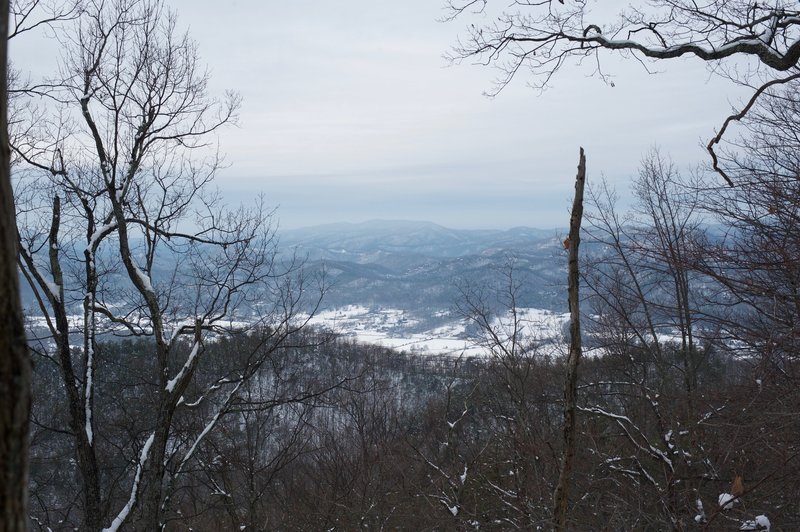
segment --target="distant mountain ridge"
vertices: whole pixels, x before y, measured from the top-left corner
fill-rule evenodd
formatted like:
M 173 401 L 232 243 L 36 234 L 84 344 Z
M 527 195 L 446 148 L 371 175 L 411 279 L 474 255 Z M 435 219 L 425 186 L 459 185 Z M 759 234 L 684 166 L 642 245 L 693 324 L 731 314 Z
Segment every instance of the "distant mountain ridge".
M 351 305 L 405 309 L 423 319 L 455 306 L 463 296 L 460 291 L 465 285 L 488 288 L 502 282 L 510 260 L 514 262 L 515 275 L 520 284 L 517 305 L 561 311 L 564 304 L 565 262 L 561 241 L 566 230 L 519 227 L 506 230 L 475 230 L 451 229 L 431 222 L 374 220 L 361 223 L 339 223 L 279 232 L 280 246 L 284 253 L 293 253 L 306 260 L 306 270 L 324 272 L 332 285 L 324 305 L 329 308 Z
M 337 223 L 283 231 L 279 233 L 282 247 L 294 247 L 307 251 L 314 257 L 315 251 L 332 258 L 338 255 L 357 254 L 381 251 L 385 252 L 444 257 L 456 257 L 480 253 L 494 248 L 517 249 L 552 238 L 559 232 L 555 229 L 538 229 L 526 227 L 518 227 L 506 230 L 479 230 L 451 229 L 431 222 L 396 220 L 373 220 L 359 223 Z
M 485 288 L 488 294 L 505 282 L 510 260 L 514 263 L 514 279 L 519 284 L 517 306 L 564 312 L 565 307 L 566 259 L 561 242 L 565 231 L 519 227 L 506 230 L 475 230 L 451 229 L 429 222 L 374 220 L 361 223 L 343 223 L 280 231 L 278 249 L 281 258 L 296 257 L 304 261 L 304 270 L 311 275 L 324 275 L 328 288 L 322 308 L 332 309 L 350 306 L 361 306 L 373 309 L 397 309 L 411 313 L 419 322 L 420 330 L 453 321 L 452 309 L 464 298 L 461 291 L 464 287 Z M 153 278 L 167 280 L 178 266 L 178 258 L 165 253 L 155 265 Z M 28 315 L 35 316 L 40 312 L 35 297 L 23 279 L 23 299 Z M 73 295 L 74 311 L 80 314 L 82 301 L 78 292 Z M 104 251 L 113 262 L 116 250 L 109 248 Z

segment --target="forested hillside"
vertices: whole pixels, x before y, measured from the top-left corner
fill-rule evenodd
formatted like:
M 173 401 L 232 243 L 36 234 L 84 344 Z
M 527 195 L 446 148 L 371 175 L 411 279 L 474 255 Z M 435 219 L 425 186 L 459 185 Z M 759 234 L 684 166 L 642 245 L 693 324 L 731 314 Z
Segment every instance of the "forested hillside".
M 9 39 L 40 34 L 58 44 L 58 66 L 40 79 L 9 69 L 8 132 L 16 212 L 2 260 L 17 267 L 23 287 L 26 332 L 13 369 L 2 358 L 2 530 L 80 531 L 361 530 L 674 530 L 800 531 L 800 13 L 795 2 L 656 0 L 627 8 L 611 22 L 591 21 L 609 8 L 575 0 L 520 2 L 496 9 L 494 1 L 447 1 L 445 20 L 479 17 L 449 56 L 454 61 L 475 60 L 501 67 L 494 97 L 526 69 L 541 89 L 572 61 L 592 63 L 592 75 L 613 86 L 603 67 L 607 52 L 657 62 L 691 55 L 751 95 L 704 146 L 708 161 L 678 162 L 658 146 L 645 153 L 630 179 L 607 179 L 582 147 L 569 228 L 495 230 L 448 229 L 437 223 L 375 220 L 279 231 L 277 212 L 263 195 L 230 206 L 213 178 L 228 167 L 217 142 L 245 109 L 237 92 L 217 97 L 197 47 L 165 0 L 11 1 Z M 346 305 L 410 332 L 446 329 L 465 344 L 444 355 L 372 345 L 351 332 L 317 326 Z M 376 169 L 392 201 L 442 169 L 423 157 L 411 165 L 403 152 L 387 156 L 397 167 Z M 336 151 L 338 135 L 356 130 L 357 161 L 375 154 L 366 112 L 335 127 L 315 122 Z M 482 201 L 487 204 L 518 182 L 489 161 Z M 469 182 L 438 186 L 422 204 L 432 213 Z M 303 190 L 341 178 L 326 162 L 304 176 Z M 464 128 L 458 118 L 435 148 L 451 157 L 472 155 L 447 143 Z M 537 176 L 540 209 L 552 209 L 551 183 L 563 178 Z M 391 134 L 419 125 L 404 116 L 420 102 L 408 101 Z M 336 87 L 322 82 L 326 108 L 336 107 Z M 325 67 L 340 50 L 312 39 L 309 47 L 326 50 Z M 296 134 L 305 155 L 319 147 L 312 136 Z M 29 471 L 29 497 L 10 492 Z M 291 80 L 308 66 L 298 57 L 286 73 Z M 466 209 L 470 227 L 477 226 L 483 211 Z M 427 144 L 415 128 L 404 146 Z M 515 150 L 499 150 L 496 160 L 516 160 Z M 459 118 L 466 106 L 441 103 Z M 383 47 L 411 53 L 419 44 Z M 421 172 L 404 182 L 409 166 Z M 682 132 L 685 124 L 658 124 Z
M 527 277 L 518 294 L 518 306 L 560 311 L 564 309 L 563 289 L 564 281 L 560 229 L 517 228 L 506 231 L 476 230 L 454 230 L 431 223 L 376 220 L 359 224 L 339 224 L 286 231 L 280 234 L 281 247 L 304 259 L 307 270 L 326 275 L 329 287 L 325 300 L 325 307 L 333 308 L 356 304 L 408 310 L 421 320 L 430 320 L 435 313 L 451 309 L 460 297 L 460 290 L 466 286 L 481 286 L 493 283 L 512 262 Z

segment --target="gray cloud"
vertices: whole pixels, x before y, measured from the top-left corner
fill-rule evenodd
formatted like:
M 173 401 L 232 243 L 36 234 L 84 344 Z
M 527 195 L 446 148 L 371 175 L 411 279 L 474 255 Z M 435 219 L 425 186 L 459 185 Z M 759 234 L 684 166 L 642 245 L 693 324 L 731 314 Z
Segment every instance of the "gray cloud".
M 733 87 L 718 78 L 710 78 L 701 61 L 677 61 L 657 65 L 666 71 L 651 76 L 636 63 L 609 56 L 604 70 L 615 75 L 613 88 L 590 76 L 592 64 L 566 68 L 543 95 L 525 86 L 524 74 L 493 100 L 482 96 L 496 73 L 476 64 L 447 67 L 441 56 L 454 43 L 464 22 L 440 23 L 443 3 L 435 0 L 329 2 L 305 0 L 286 2 L 180 0 L 172 2 L 182 26 L 189 27 L 212 74 L 211 91 L 238 90 L 244 97 L 239 128 L 226 129 L 219 138 L 230 166 L 221 172 L 219 185 L 230 200 L 263 192 L 271 203 L 279 205 L 282 224 L 290 227 L 343 220 L 356 221 L 377 217 L 426 219 L 454 226 L 508 227 L 514 225 L 561 226 L 572 190 L 579 145 L 587 148 L 590 181 L 603 174 L 612 182 L 623 183 L 636 172 L 642 153 L 656 143 L 680 164 L 693 165 L 704 158 L 700 140 L 707 139 L 730 110 L 729 98 L 737 98 Z M 37 47 L 13 42 L 12 55 L 18 63 L 35 62 Z

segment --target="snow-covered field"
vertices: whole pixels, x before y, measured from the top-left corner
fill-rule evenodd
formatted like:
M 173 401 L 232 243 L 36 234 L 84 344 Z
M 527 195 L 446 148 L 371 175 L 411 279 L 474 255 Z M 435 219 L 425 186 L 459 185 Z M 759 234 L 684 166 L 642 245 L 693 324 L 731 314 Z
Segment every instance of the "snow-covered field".
M 444 311 L 437 312 L 431 317 L 422 317 L 401 309 L 385 308 L 371 308 L 360 304 L 318 312 L 310 320 L 310 325 L 340 334 L 361 343 L 368 343 L 421 354 L 487 356 L 491 351 L 489 345 L 498 341 L 508 344 L 513 334 L 515 321 L 510 314 L 493 318 L 490 325 L 496 336 L 483 342 L 478 334 L 479 329 L 472 327 L 472 334 L 468 333 L 468 321 Z M 563 350 L 562 333 L 569 316 L 535 308 L 521 308 L 517 310 L 518 340 L 526 344 L 534 341 L 550 354 L 560 354 Z M 250 324 L 246 321 L 231 321 L 217 324 L 232 329 L 246 329 Z M 39 316 L 31 316 L 28 325 L 32 327 L 47 328 L 46 320 Z M 69 316 L 70 326 L 78 329 L 82 327 L 83 315 Z M 423 325 L 431 319 L 438 325 L 429 329 Z
M 311 324 L 349 337 L 359 342 L 368 343 L 426 354 L 441 354 L 477 356 L 489 354 L 489 347 L 467 334 L 467 322 L 454 316 L 447 324 L 427 330 L 420 331 L 420 320 L 406 310 L 381 308 L 373 309 L 364 306 L 352 305 L 318 313 L 311 320 Z M 518 323 L 521 329 L 521 337 L 538 341 L 557 340 L 568 316 L 534 308 L 518 309 Z M 513 319 L 509 315 L 492 320 L 491 325 L 501 339 L 507 339 L 512 335 Z

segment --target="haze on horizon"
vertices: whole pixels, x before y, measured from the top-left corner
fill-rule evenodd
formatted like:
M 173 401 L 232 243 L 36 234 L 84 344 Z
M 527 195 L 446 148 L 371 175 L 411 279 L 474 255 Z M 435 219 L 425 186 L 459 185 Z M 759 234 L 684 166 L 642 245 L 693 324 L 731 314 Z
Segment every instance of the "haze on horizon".
M 614 88 L 592 76 L 593 64 L 565 68 L 543 94 L 526 86 L 525 72 L 495 98 L 484 97 L 497 73 L 484 65 L 449 65 L 443 56 L 456 42 L 471 18 L 442 23 L 444 2 L 424 0 L 400 2 L 351 1 L 335 3 L 316 1 L 272 2 L 172 0 L 180 26 L 188 28 L 211 75 L 209 93 L 219 95 L 226 89 L 240 92 L 243 98 L 238 127 L 223 129 L 218 138 L 227 163 L 216 181 L 229 204 L 246 203 L 261 193 L 275 207 L 281 228 L 297 228 L 337 222 L 361 222 L 373 219 L 427 220 L 452 228 L 564 227 L 567 223 L 579 146 L 586 148 L 590 183 L 603 176 L 622 190 L 636 172 L 642 155 L 655 144 L 687 170 L 707 160 L 702 146 L 740 99 L 733 85 L 708 73 L 702 61 L 688 59 L 653 65 L 661 72 L 649 75 L 641 65 L 606 53 L 605 73 L 613 75 Z M 13 40 L 10 52 L 15 66 L 24 72 L 48 72 L 57 52 L 41 46 L 40 34 Z M 597 4 L 593 9 L 605 12 L 619 7 Z

